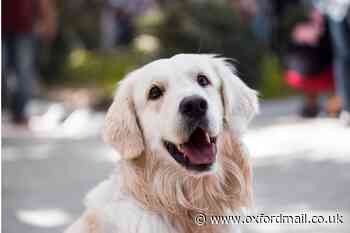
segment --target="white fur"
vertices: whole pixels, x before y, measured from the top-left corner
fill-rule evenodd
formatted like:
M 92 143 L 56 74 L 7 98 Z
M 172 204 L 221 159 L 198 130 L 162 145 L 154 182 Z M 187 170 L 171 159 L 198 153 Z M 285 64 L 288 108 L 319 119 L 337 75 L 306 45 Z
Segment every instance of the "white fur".
M 186 130 L 182 117 L 178 112 L 179 104 L 185 96 L 198 95 L 205 99 L 208 103 L 207 117 L 209 122 L 208 133 L 212 136 L 220 136 L 226 130 L 231 139 L 239 138 L 246 128 L 249 122 L 258 111 L 256 92 L 248 88 L 234 73 L 232 69 L 224 59 L 209 55 L 181 54 L 170 58 L 155 61 L 131 73 L 120 83 L 115 99 L 106 116 L 106 124 L 104 132 L 104 139 L 120 152 L 122 159 L 117 166 L 116 170 L 111 178 L 103 182 L 87 195 L 86 202 L 86 212 L 65 233 L 85 233 L 89 232 L 118 233 L 154 232 L 175 233 L 185 232 L 185 227 L 174 224 L 177 220 L 171 218 L 171 213 L 162 210 L 154 211 L 152 205 L 147 207 L 136 199 L 134 195 L 148 195 L 143 189 L 138 189 L 136 194 L 129 192 L 137 183 L 137 174 L 144 174 L 147 180 L 167 182 L 166 177 L 177 176 L 181 182 L 172 178 L 175 185 L 167 192 L 174 192 L 181 208 L 182 203 L 191 203 L 183 193 L 191 178 L 195 184 L 200 178 L 195 178 L 192 173 L 181 167 L 168 153 L 162 144 L 162 140 L 170 141 L 176 144 L 184 143 L 190 136 Z M 230 161 L 222 162 L 219 154 L 217 161 L 212 171 L 204 176 L 212 176 L 218 179 L 225 179 L 224 167 L 229 167 Z M 151 101 L 147 99 L 148 92 L 153 83 L 162 86 L 166 90 L 159 100 Z M 148 173 L 138 169 L 150 169 L 151 164 L 159 166 L 158 170 L 163 171 L 165 180 L 158 177 L 147 177 Z M 211 85 L 205 88 L 198 85 L 196 78 L 199 73 L 204 74 L 209 78 Z M 146 182 L 156 194 L 162 195 L 163 185 L 173 185 L 169 180 L 168 184 L 156 182 L 152 184 Z M 237 232 L 237 225 L 220 226 L 216 232 Z M 249 175 L 247 169 L 243 174 L 237 174 L 238 183 L 244 186 L 250 184 L 242 184 L 241 177 Z M 233 165 L 240 173 L 240 165 Z M 202 194 L 197 193 L 199 201 Z M 214 188 L 221 184 L 213 184 Z M 245 154 L 242 159 L 247 160 Z M 136 183 L 128 184 L 128 181 Z M 170 202 L 170 205 L 178 205 Z M 228 144 L 223 142 L 223 146 Z

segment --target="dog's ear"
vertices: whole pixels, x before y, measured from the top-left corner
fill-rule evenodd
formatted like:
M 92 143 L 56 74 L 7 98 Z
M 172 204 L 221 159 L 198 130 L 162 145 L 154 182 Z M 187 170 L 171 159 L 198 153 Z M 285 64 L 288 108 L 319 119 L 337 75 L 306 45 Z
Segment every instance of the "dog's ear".
M 239 135 L 243 133 L 246 129 L 249 123 L 252 119 L 259 111 L 259 107 L 258 103 L 257 92 L 249 88 L 246 84 L 241 81 L 235 73 L 235 68 L 228 61 L 223 58 L 212 57 L 213 62 L 217 73 L 222 80 L 221 85 L 221 92 L 224 108 L 224 119 L 225 125 L 228 129 L 234 133 Z
M 120 154 L 121 158 L 126 159 L 132 159 L 137 157 L 142 154 L 144 148 L 144 144 L 142 135 L 137 118 L 131 94 L 131 85 L 125 81 L 120 82 L 115 98 L 106 115 L 105 124 L 103 132 L 103 138 L 105 142 L 113 146 Z

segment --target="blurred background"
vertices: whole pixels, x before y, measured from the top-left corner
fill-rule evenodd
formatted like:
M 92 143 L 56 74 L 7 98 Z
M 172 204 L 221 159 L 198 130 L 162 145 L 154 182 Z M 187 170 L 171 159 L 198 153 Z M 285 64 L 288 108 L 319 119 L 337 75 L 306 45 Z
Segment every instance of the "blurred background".
M 111 102 L 116 85 L 127 73 L 155 59 L 171 56 L 178 53 L 212 53 L 232 58 L 242 80 L 260 92 L 261 114 L 256 118 L 244 139 L 251 151 L 255 175 L 254 184 L 257 211 L 267 214 L 295 214 L 306 212 L 316 215 L 332 215 L 338 213 L 344 216 L 344 224 L 285 225 L 271 224 L 243 226 L 243 232 L 341 232 L 349 232 L 350 194 L 350 63 L 350 31 L 349 0 L 311 0 L 307 1 L 249 0 L 73 0 L 1 0 L 1 42 L 2 204 L 2 231 L 7 233 L 28 232 L 60 232 L 82 212 L 84 194 L 109 175 L 117 158 L 114 151 L 101 141 L 100 134 L 105 112 Z

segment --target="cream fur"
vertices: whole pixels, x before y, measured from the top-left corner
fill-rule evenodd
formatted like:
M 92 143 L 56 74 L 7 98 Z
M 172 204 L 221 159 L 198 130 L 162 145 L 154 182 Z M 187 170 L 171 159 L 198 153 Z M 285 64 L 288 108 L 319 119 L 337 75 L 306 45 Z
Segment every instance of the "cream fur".
M 157 61 L 132 73 L 119 87 L 115 100 L 107 114 L 104 138 L 121 153 L 122 160 L 118 162 L 117 167 L 111 178 L 97 186 L 86 198 L 86 213 L 65 232 L 74 233 L 100 232 L 106 233 L 163 232 L 167 233 L 222 232 L 238 232 L 238 225 L 210 225 L 198 226 L 193 223 L 194 216 L 199 213 L 210 215 L 238 214 L 242 208 L 252 206 L 251 168 L 248 156 L 240 138 L 250 120 L 258 111 L 256 92 L 250 89 L 234 74 L 224 59 L 206 55 L 178 55 L 171 58 Z M 185 130 L 181 130 L 181 123 L 171 108 L 185 95 L 197 93 L 207 99 L 209 106 L 208 115 L 211 133 L 218 136 L 217 143 L 218 149 L 215 169 L 205 174 L 193 174 L 175 162 L 159 143 L 160 137 L 167 137 L 174 141 L 179 141 L 186 137 Z M 154 81 L 161 82 L 169 89 L 161 103 L 146 103 L 144 95 L 148 85 Z M 200 69 L 211 77 L 212 88 L 204 91 L 188 80 L 191 73 Z M 174 83 L 168 73 L 173 71 L 184 79 Z M 168 115 L 167 122 L 169 130 L 161 130 L 162 119 Z M 147 76 L 155 76 L 162 73 L 165 78 L 157 80 L 147 80 Z
M 134 105 L 129 95 L 132 87 L 126 83 L 125 84 L 122 82 L 113 102 L 107 113 L 106 118 L 106 123 L 103 137 L 106 142 L 110 144 L 117 149 L 124 158 L 131 159 L 137 156 L 142 153 L 144 149 L 144 145 L 141 133 L 139 128 L 137 124 L 136 113 L 135 115 Z

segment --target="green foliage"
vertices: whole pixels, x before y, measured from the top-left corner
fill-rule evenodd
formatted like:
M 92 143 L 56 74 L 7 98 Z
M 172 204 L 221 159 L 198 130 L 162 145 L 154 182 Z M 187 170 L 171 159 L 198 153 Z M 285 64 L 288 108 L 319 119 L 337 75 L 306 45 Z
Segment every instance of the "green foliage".
M 276 98 L 285 97 L 297 94 L 297 91 L 288 86 L 286 82 L 283 77 L 284 68 L 282 63 L 283 57 L 287 50 L 290 40 L 290 36 L 295 25 L 300 22 L 306 20 L 306 10 L 299 6 L 295 5 L 292 5 L 287 8 L 283 17 L 279 18 L 279 22 L 277 32 L 279 34 L 278 49 L 281 54 L 273 54 L 266 50 L 262 59 L 261 60 L 259 69 L 261 72 L 261 78 L 259 88 L 260 94 L 263 99 L 271 99 Z
M 144 63 L 143 57 L 134 52 L 121 52 L 118 54 L 102 54 L 80 49 L 75 49 L 70 55 L 64 67 L 64 74 L 65 78 L 64 84 L 70 86 L 81 86 L 98 88 L 103 90 L 104 94 L 108 95 L 112 94 L 118 81 L 122 79 L 125 75 L 136 68 L 138 64 Z
M 57 10 L 57 21 L 58 26 L 57 37 L 49 44 L 40 44 L 40 49 L 38 58 L 40 67 L 41 76 L 45 84 L 58 84 L 67 81 L 64 72 L 67 60 L 72 51 L 77 48 L 90 49 L 97 49 L 99 45 L 100 28 L 99 30 L 99 15 L 102 4 L 102 0 L 90 0 L 78 1 L 62 0 L 55 2 Z
M 279 59 L 275 56 L 271 54 L 267 54 L 262 61 L 260 71 L 261 69 L 261 78 L 262 76 L 261 84 L 259 89 L 261 98 L 264 99 L 268 99 L 282 97 L 289 96 L 296 93 L 286 84 L 283 78 L 283 70 Z
M 178 53 L 212 53 L 235 59 L 237 68 L 240 76 L 248 85 L 259 90 L 264 98 L 270 98 L 288 95 L 292 93 L 282 79 L 282 70 L 281 65 L 276 56 L 272 56 L 260 42 L 254 36 L 248 22 L 242 22 L 234 8 L 225 0 L 216 1 L 206 0 L 196 1 L 192 0 L 170 1 L 155 8 L 147 14 L 137 19 L 137 34 L 150 35 L 161 43 L 159 49 L 153 53 L 137 50 L 137 43 L 131 44 L 134 46 L 107 54 L 98 51 L 100 35 L 100 13 L 102 5 L 102 0 L 71 1 L 64 0 L 57 2 L 59 18 L 59 36 L 49 48 L 42 49 L 40 57 L 41 69 L 46 82 L 60 85 L 92 87 L 102 89 L 107 95 L 112 93 L 116 83 L 130 71 L 151 60 L 161 57 L 168 57 Z M 303 12 L 291 9 L 281 23 L 280 31 L 283 36 L 283 41 L 288 41 L 290 31 L 295 22 L 300 19 Z M 142 37 L 148 40 L 152 37 Z

